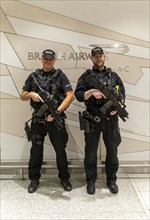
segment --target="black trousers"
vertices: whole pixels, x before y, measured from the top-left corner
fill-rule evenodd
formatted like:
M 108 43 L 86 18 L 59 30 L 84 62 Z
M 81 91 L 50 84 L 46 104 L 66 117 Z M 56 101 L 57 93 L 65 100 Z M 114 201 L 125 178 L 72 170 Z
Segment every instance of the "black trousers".
M 60 130 L 58 130 L 54 122 L 49 122 L 41 123 L 33 121 L 31 126 L 32 138 L 32 145 L 30 153 L 29 168 L 28 167 L 29 173 L 29 179 L 32 180 L 37 180 L 41 177 L 41 173 L 40 172 L 43 160 L 43 155 L 44 139 L 47 134 L 49 135 L 49 138 L 53 146 L 56 153 L 56 157 L 57 167 L 59 172 L 58 175 L 60 179 L 69 179 L 70 175 L 68 171 L 68 163 L 67 159 L 66 150 L 65 150 L 68 139 L 68 135 L 66 131 L 65 124 L 63 124 L 63 128 Z
M 105 145 L 106 149 L 105 170 L 106 170 L 107 182 L 114 180 L 116 181 L 117 177 L 116 175 L 119 165 L 119 163 L 117 153 L 117 148 L 121 141 L 120 130 L 119 132 L 118 121 L 118 117 L 116 116 L 112 116 L 109 120 L 105 119 L 102 119 L 101 122 L 96 124 L 90 123 L 90 128 L 88 133 L 84 133 L 85 137 L 85 156 L 84 163 L 86 176 L 86 180 L 89 181 L 91 180 L 96 181 L 97 175 L 97 151 L 101 132 L 102 132 Z

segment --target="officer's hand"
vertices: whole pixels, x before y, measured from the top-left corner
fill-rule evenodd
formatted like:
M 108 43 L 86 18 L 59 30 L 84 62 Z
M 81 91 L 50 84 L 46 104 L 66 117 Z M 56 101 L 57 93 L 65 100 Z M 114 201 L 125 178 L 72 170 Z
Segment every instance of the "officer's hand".
M 42 98 L 40 97 L 38 93 L 32 92 L 30 92 L 30 93 L 32 100 L 36 102 L 41 102 L 39 101 L 44 102 Z
M 92 89 L 92 95 L 97 99 L 106 98 L 106 97 L 103 93 L 96 89 Z
M 50 115 L 49 114 L 46 118 L 46 121 L 49 122 L 53 121 L 55 119 Z
M 112 116 L 116 114 L 118 112 L 116 111 L 111 111 L 110 114 Z

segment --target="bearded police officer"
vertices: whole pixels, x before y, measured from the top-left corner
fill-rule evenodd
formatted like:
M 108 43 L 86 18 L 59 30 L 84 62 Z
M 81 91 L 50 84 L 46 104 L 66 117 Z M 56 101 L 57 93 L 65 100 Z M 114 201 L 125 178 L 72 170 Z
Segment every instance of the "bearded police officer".
M 101 131 L 103 134 L 103 139 L 105 144 L 106 150 L 106 154 L 105 167 L 107 180 L 107 185 L 111 193 L 118 193 L 118 187 L 116 183 L 117 178 L 116 174 L 119 166 L 119 163 L 117 155 L 117 148 L 121 141 L 120 133 L 118 123 L 118 115 L 116 109 L 110 108 L 109 109 L 106 114 L 102 115 L 99 109 L 103 106 L 106 101 L 105 95 L 99 90 L 94 88 L 91 84 L 86 81 L 87 77 L 91 74 L 91 70 L 86 70 L 81 76 L 78 80 L 75 92 L 75 96 L 79 102 L 84 102 L 86 107 L 86 111 L 84 113 L 86 120 L 84 131 L 85 139 L 85 156 L 84 163 L 86 176 L 87 186 L 87 194 L 95 194 L 95 183 L 97 176 L 97 152 L 100 135 Z M 108 70 L 104 65 L 105 59 L 105 55 L 103 49 L 99 47 L 94 47 L 91 52 L 91 59 L 93 63 L 92 73 L 96 74 L 99 79 L 106 88 L 119 88 L 119 92 L 122 99 L 122 103 L 125 99 L 125 91 L 123 83 L 119 76 L 114 72 L 112 72 L 110 68 L 108 72 Z
M 69 180 L 70 175 L 68 171 L 68 165 L 66 152 L 65 150 L 68 139 L 68 135 L 65 126 L 65 115 L 64 111 L 71 103 L 74 99 L 73 91 L 70 83 L 67 77 L 60 69 L 56 70 L 54 66 L 56 59 L 56 55 L 54 51 L 50 49 L 47 49 L 43 51 L 41 59 L 43 67 L 42 69 L 39 69 L 29 75 L 29 76 L 25 82 L 21 96 L 21 100 L 25 101 L 30 100 L 31 107 L 34 109 L 31 126 L 31 139 L 32 145 L 30 153 L 29 168 L 29 178 L 31 181 L 28 187 L 28 193 L 34 193 L 39 185 L 39 180 L 41 176 L 40 172 L 43 160 L 43 145 L 46 134 L 48 134 L 51 142 L 53 146 L 56 153 L 56 157 L 57 167 L 59 172 L 58 175 L 61 181 L 64 190 L 68 191 L 72 191 L 72 186 Z M 48 105 L 44 105 L 44 101 L 41 95 L 42 93 L 47 94 L 46 92 L 55 98 L 55 102 L 51 102 L 57 105 L 57 114 L 60 120 L 56 120 L 49 110 L 44 108 Z M 61 121 L 61 124 L 57 124 L 58 121 Z M 53 105 L 49 107 L 54 107 Z

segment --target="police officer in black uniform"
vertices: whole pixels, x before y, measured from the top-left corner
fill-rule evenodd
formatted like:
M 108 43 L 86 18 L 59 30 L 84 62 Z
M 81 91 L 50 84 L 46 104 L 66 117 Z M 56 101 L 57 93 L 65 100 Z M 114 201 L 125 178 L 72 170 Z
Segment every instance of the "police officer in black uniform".
M 66 152 L 65 150 L 68 139 L 68 135 L 65 126 L 65 120 L 64 122 L 65 115 L 64 111 L 71 103 L 74 99 L 73 91 L 70 83 L 66 75 L 60 70 L 55 70 L 54 66 L 56 59 L 56 55 L 54 51 L 50 49 L 47 49 L 43 51 L 41 60 L 43 65 L 43 68 L 31 73 L 25 82 L 21 96 L 21 100 L 25 101 L 30 100 L 31 105 L 34 110 L 33 115 L 31 126 L 31 137 L 32 145 L 30 153 L 29 168 L 29 178 L 31 181 L 28 187 L 28 193 L 34 193 L 39 185 L 39 180 L 41 176 L 40 172 L 43 160 L 43 145 L 46 134 L 48 134 L 51 142 L 53 146 L 56 153 L 56 157 L 57 167 L 59 172 L 58 175 L 61 181 L 64 190 L 68 191 L 72 191 L 72 186 L 69 180 L 70 175 L 68 171 L 68 165 Z M 39 86 L 45 91 L 51 94 L 55 97 L 58 104 L 57 113 L 59 113 L 61 117 L 63 123 L 61 128 L 57 126 L 56 122 L 49 111 L 43 114 L 36 114 L 39 110 L 43 104 L 43 100 L 40 95 Z
M 86 120 L 90 123 L 84 123 L 89 128 L 85 127 L 84 133 L 85 137 L 85 156 L 84 163 L 86 176 L 87 186 L 87 194 L 95 194 L 95 183 L 97 176 L 97 151 L 101 131 L 103 134 L 103 138 L 106 148 L 106 154 L 105 167 L 107 179 L 107 185 L 111 193 L 118 193 L 118 187 L 116 183 L 117 178 L 116 174 L 119 166 L 119 163 L 117 155 L 117 148 L 121 141 L 120 133 L 118 123 L 118 117 L 116 109 L 111 108 L 106 111 L 107 113 L 103 115 L 101 113 L 99 110 L 101 106 L 103 106 L 106 101 L 105 95 L 100 91 L 91 86 L 85 79 L 92 73 L 86 70 L 81 76 L 78 81 L 75 92 L 75 96 L 79 102 L 84 102 L 86 107 L 86 111 L 84 112 L 83 117 L 86 116 Z M 98 47 L 94 47 L 91 52 L 91 59 L 93 63 L 92 71 L 96 74 L 101 82 L 107 87 L 115 88 L 119 89 L 120 96 L 122 97 L 122 101 L 126 100 L 125 99 L 125 91 L 123 83 L 120 78 L 116 73 L 106 69 L 104 65 L 105 59 L 105 55 L 102 48 Z

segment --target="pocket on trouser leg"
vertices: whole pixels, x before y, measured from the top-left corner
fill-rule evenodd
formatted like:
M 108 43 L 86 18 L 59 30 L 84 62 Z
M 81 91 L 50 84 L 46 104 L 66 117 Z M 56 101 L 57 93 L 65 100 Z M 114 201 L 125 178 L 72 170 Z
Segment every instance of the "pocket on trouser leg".
M 96 124 L 88 121 L 88 126 L 89 126 L 87 130 L 85 130 L 85 133 L 95 133 L 96 131 Z

